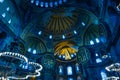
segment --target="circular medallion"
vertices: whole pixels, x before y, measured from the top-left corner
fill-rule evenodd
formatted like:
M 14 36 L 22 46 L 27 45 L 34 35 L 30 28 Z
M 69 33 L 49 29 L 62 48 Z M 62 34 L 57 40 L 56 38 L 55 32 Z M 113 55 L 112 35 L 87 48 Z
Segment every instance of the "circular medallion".
M 77 60 L 79 64 L 84 64 L 88 62 L 90 58 L 90 53 L 88 49 L 84 47 L 80 47 L 77 53 Z
M 54 68 L 55 64 L 55 60 L 53 56 L 49 54 L 47 54 L 43 56 L 41 61 L 44 68 L 49 69 L 50 69 Z

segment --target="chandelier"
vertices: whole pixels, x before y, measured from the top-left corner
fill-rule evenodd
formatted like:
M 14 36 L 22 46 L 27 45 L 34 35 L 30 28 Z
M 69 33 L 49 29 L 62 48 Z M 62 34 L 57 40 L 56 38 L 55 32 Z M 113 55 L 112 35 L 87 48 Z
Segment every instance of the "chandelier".
M 111 65 L 106 67 L 105 69 L 110 72 L 111 71 L 115 71 L 120 73 L 120 63 L 113 63 L 115 64 L 111 64 Z
M 118 6 L 117 4 L 117 10 L 120 11 L 120 2 Z
M 106 67 L 105 69 L 110 72 L 114 71 L 119 73 L 120 75 L 120 63 L 113 63 L 115 64 L 111 64 L 111 65 Z M 108 80 L 111 80 L 109 79 L 114 80 L 119 80 L 120 78 L 119 77 L 111 76 L 113 77 L 109 77 Z
M 27 58 L 25 56 L 18 53 L 8 52 L 1 52 L 0 55 L 0 80 L 2 79 L 2 80 L 17 79 L 17 80 L 20 79 L 20 80 L 29 78 L 30 77 L 36 77 L 40 76 L 40 71 L 42 70 L 42 66 L 40 64 L 33 62 L 29 62 Z
M 68 1 L 66 0 L 29 0 L 30 2 L 31 3 L 37 6 L 44 7 L 46 8 L 51 7 L 51 8 L 54 7 L 58 6 Z
M 112 77 L 108 77 L 104 80 L 119 80 L 120 78 L 119 77 L 111 76 Z

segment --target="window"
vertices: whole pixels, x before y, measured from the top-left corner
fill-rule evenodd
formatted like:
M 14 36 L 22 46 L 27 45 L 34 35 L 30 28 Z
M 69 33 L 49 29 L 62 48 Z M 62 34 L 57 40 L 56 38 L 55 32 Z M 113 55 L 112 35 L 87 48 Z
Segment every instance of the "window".
M 74 30 L 74 34 L 77 34 L 77 32 L 78 31 Z
M 97 44 L 98 43 L 100 42 L 98 38 L 95 39 Z
M 28 52 L 31 52 L 31 48 L 28 48 Z
M 33 50 L 33 54 L 36 54 L 36 50 Z
M 82 22 L 82 26 L 85 26 L 85 24 L 86 23 Z
M 65 35 L 62 35 L 62 38 L 65 39 Z
M 39 30 L 38 35 L 41 35 L 42 33 L 42 31 L 40 31 Z
M 70 66 L 68 66 L 67 69 L 67 75 L 72 75 L 74 73 L 72 71 L 72 67 Z
M 4 19 L 6 17 L 6 13 L 3 13 L 2 16 Z
M 76 73 L 78 73 L 80 69 L 79 68 L 79 64 L 76 64 Z
M 7 22 L 10 24 L 11 23 L 11 19 Z
M 63 73 L 63 66 L 59 66 L 59 75 L 62 75 Z
M 93 40 L 90 40 L 90 45 L 94 45 L 94 44 Z
M 73 78 L 68 78 L 68 80 L 73 80 Z
M 52 35 L 49 35 L 49 39 L 52 39 Z
M 103 61 L 99 58 L 97 58 L 96 61 L 96 63 L 101 63 Z
M 64 78 L 63 77 L 59 77 L 59 79 L 57 80 L 64 80 Z
M 0 3 L 3 3 L 4 1 L 5 0 L 0 0 Z
M 105 72 L 101 71 L 103 72 L 100 73 L 101 75 L 102 80 L 106 80 L 107 76 Z
M 99 56 L 97 52 L 95 55 L 97 58 Z

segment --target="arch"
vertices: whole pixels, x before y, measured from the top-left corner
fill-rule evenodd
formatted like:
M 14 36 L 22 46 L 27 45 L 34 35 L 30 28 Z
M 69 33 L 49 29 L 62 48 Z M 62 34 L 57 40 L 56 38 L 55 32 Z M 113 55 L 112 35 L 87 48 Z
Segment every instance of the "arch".
M 105 37 L 106 41 L 107 39 L 107 35 L 108 37 L 106 29 L 104 26 L 105 25 L 99 24 L 100 25 L 92 24 L 86 29 L 86 30 L 84 34 L 83 35 L 83 41 L 84 45 L 93 45 L 97 43 L 100 43 L 101 40 L 102 42 L 101 38 L 102 36 Z
M 38 54 L 39 53 L 42 53 L 47 52 L 47 48 L 45 43 L 44 42 L 44 41 L 39 38 L 33 36 L 29 36 L 24 39 L 26 43 L 27 47 L 26 45 L 27 49 L 26 50 L 30 48 L 34 49 L 33 50 L 33 51 L 36 50 Z

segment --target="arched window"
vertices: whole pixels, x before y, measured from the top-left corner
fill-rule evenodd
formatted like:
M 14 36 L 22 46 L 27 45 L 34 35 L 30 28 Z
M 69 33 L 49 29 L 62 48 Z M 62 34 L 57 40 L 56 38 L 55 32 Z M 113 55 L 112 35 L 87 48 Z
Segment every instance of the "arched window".
M 34 54 L 38 53 L 37 52 L 34 48 L 33 53 Z
M 63 66 L 59 66 L 59 75 L 63 75 Z
M 102 80 L 106 80 L 107 76 L 105 72 L 101 71 L 101 74 L 100 72 Z
M 76 70 L 76 73 L 79 73 L 80 70 L 78 62 L 75 66 Z
M 32 49 L 30 48 L 28 48 L 28 52 L 31 52 Z
M 68 66 L 67 69 L 67 75 L 72 75 L 74 73 L 72 71 L 72 67 L 70 66 Z
M 68 80 L 73 80 L 73 78 L 68 78 Z

